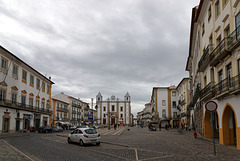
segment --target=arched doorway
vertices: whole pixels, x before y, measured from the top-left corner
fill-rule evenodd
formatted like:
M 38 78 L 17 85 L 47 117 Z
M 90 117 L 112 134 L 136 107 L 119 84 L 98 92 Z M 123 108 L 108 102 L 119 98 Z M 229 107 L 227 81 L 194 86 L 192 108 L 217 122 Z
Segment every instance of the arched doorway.
M 207 138 L 211 138 L 213 137 L 212 122 L 211 113 L 207 111 L 205 111 L 204 124 L 204 137 Z M 212 116 L 213 115 L 214 124 L 213 122 L 214 128 L 214 132 L 215 138 L 219 138 L 219 127 L 218 114 L 217 112 L 213 112 Z
M 232 108 L 228 105 L 225 109 L 223 113 L 222 120 L 222 126 L 223 144 L 226 145 L 236 145 L 236 119 L 237 121 L 235 113 Z

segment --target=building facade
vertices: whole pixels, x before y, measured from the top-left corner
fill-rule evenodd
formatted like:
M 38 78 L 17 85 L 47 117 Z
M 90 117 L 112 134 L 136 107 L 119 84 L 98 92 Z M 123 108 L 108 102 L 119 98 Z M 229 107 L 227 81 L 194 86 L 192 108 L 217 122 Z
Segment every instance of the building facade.
M 51 102 L 51 91 L 53 83 L 49 77 L 49 79 L 44 76 L 36 70 L 30 66 L 13 54 L 1 46 L 0 47 L 0 56 L 1 60 L 0 75 L 0 121 L 1 119 L 0 128 L 0 133 L 24 132 L 29 131 L 33 131 L 37 130 L 41 126 L 51 125 L 51 117 L 52 113 Z
M 58 100 L 62 102 L 68 103 L 67 110 L 68 111 L 67 118 L 69 121 L 66 122 L 70 122 L 71 125 L 75 125 L 77 126 L 85 123 L 84 122 L 84 121 L 87 116 L 84 116 L 85 112 L 89 108 L 88 103 L 82 101 L 78 98 L 75 98 L 71 96 L 67 95 L 62 92 L 62 93 L 55 95 L 52 97 L 56 100 Z
M 147 103 L 146 105 L 145 103 L 145 108 L 143 110 L 142 119 L 144 126 L 148 126 L 151 121 L 152 123 L 153 117 L 152 119 L 153 114 L 152 111 L 153 113 L 152 104 L 151 103 Z
M 131 125 L 131 98 L 128 92 L 126 94 L 123 101 L 113 95 L 111 98 L 108 98 L 105 100 L 104 101 L 100 91 L 96 97 L 96 101 L 98 117 L 98 124 L 102 125 L 100 126 L 109 125 L 119 124 L 124 125 Z
M 187 108 L 190 102 L 190 87 L 189 78 L 183 78 L 179 84 L 178 83 L 177 90 L 178 100 L 178 104 L 177 108 L 179 111 L 180 112 L 178 116 L 179 116 L 179 126 L 184 128 L 186 124 L 188 127 L 190 124 L 190 113 L 188 113 Z
M 193 8 L 192 15 L 189 54 L 186 69 L 189 73 L 191 85 L 191 101 L 189 105 L 189 109 L 194 117 L 194 125 L 197 131 L 207 138 L 212 138 L 213 127 L 215 132 L 215 137 L 219 138 L 220 144 L 227 145 L 235 145 L 240 150 L 240 119 L 239 121 L 240 111 L 239 107 L 240 101 L 240 97 L 239 93 L 240 87 L 239 81 L 240 67 L 240 56 L 239 52 L 240 36 L 240 13 L 239 15 L 240 7 L 239 0 L 201 0 L 198 7 Z M 218 107 L 217 111 L 213 113 L 214 127 L 211 126 L 211 120 L 210 113 L 205 110 L 205 104 L 210 100 L 217 102 Z
M 52 125 L 55 126 L 61 126 L 66 129 L 68 129 L 68 126 L 70 126 L 70 119 L 69 114 L 68 110 L 69 112 L 68 106 L 69 108 L 69 104 L 70 103 L 66 102 L 56 99 L 53 95 L 52 100 L 53 113 L 52 118 Z
M 179 111 L 177 108 L 177 101 L 178 99 L 177 94 L 177 90 L 175 86 L 171 86 L 169 87 L 153 87 L 153 89 L 151 99 L 152 106 L 154 110 L 153 115 L 153 120 L 156 122 L 156 121 L 160 122 L 160 123 L 163 128 L 166 124 L 169 125 L 174 128 L 178 127 L 178 117 Z M 158 120 L 155 118 L 154 117 L 157 117 L 158 119 Z

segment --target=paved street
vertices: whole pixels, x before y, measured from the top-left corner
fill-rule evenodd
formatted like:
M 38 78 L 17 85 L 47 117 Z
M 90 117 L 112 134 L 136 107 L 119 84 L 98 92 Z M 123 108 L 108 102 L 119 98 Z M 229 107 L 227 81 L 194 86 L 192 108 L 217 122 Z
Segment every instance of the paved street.
M 192 132 L 180 131 L 176 130 L 168 131 L 164 130 L 160 131 L 150 131 L 146 128 L 131 127 L 130 130 L 120 128 L 116 130 L 100 129 L 99 131 L 102 137 L 102 141 L 101 146 L 89 145 L 82 147 L 77 144 L 67 144 L 67 136 L 68 132 L 47 134 L 33 134 L 26 136 L 20 136 L 6 137 L 1 140 L 0 151 L 1 160 L 42 160 L 47 161 L 60 160 L 64 161 L 66 160 L 70 161 L 81 160 L 86 161 L 91 160 L 96 161 L 104 160 L 108 161 L 117 160 L 143 160 L 141 161 L 165 160 L 169 161 L 176 160 L 194 160 L 192 161 L 201 160 L 240 160 L 240 150 L 235 149 L 235 147 L 216 144 L 217 155 L 213 156 L 213 145 L 211 142 L 199 137 L 196 139 L 193 137 Z M 6 158 L 6 153 L 13 154 L 7 157 L 13 157 L 14 159 Z M 13 145 L 16 149 L 10 146 Z

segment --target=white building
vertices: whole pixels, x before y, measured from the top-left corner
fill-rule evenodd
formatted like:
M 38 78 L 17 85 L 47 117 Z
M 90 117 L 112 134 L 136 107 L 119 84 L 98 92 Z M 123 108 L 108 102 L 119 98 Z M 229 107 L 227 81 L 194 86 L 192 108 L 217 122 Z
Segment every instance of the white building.
M 107 98 L 106 100 L 103 100 L 103 98 L 100 91 L 96 97 L 96 100 L 98 116 L 98 124 L 103 125 L 109 125 L 120 124 L 131 125 L 131 98 L 128 92 L 126 94 L 123 101 L 113 95 L 111 98 Z
M 39 127 L 43 125 L 51 125 L 51 117 L 52 113 L 51 104 L 51 88 L 53 83 L 49 77 L 49 79 L 44 76 L 36 70 L 30 66 L 13 54 L 1 46 L 0 47 L 0 57 L 1 61 L 0 72 L 0 121 L 0 133 L 11 133 L 17 131 L 21 131 L 38 130 Z
M 178 99 L 176 87 L 175 86 L 172 86 L 168 87 L 154 87 L 152 93 L 151 102 L 153 106 L 155 114 L 156 115 L 157 115 L 160 120 L 161 126 L 163 127 L 167 124 L 169 124 L 174 128 L 178 126 L 177 123 L 178 119 L 177 116 L 179 112 L 177 108 L 177 103 Z
M 80 100 L 80 98 L 75 98 L 71 96 L 67 95 L 62 92 L 63 93 L 58 94 L 53 96 L 54 99 L 67 103 L 68 103 L 67 112 L 68 112 L 67 117 L 65 123 L 68 124 L 69 120 L 71 125 L 75 125 L 77 126 L 83 123 L 84 123 L 85 117 L 87 117 L 88 116 L 84 116 L 85 110 L 88 110 L 89 106 L 88 107 L 88 103 L 86 103 Z M 57 112 L 55 115 L 56 116 Z

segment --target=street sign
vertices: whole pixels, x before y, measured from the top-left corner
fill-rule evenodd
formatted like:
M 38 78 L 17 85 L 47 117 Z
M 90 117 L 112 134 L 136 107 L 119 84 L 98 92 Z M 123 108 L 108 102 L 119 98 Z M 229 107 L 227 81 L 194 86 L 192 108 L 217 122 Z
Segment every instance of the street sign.
M 93 112 L 89 112 L 88 114 L 88 118 L 89 120 L 93 120 Z
M 209 112 L 215 112 L 217 110 L 218 106 L 216 102 L 212 101 L 208 101 L 205 105 L 205 109 Z
M 217 110 L 218 106 L 216 102 L 212 101 L 208 101 L 205 105 L 205 109 L 209 112 L 211 113 L 212 124 L 212 128 L 213 132 L 212 131 L 213 136 L 213 140 L 214 150 L 214 155 L 216 155 L 215 140 L 214 135 L 215 137 L 214 130 L 214 120 L 215 122 L 214 117 L 213 111 L 214 112 Z

